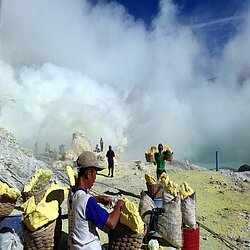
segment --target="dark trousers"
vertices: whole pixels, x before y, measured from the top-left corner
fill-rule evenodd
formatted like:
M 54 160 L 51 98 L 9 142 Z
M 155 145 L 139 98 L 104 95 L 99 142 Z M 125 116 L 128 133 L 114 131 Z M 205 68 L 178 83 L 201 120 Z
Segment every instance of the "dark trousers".
M 166 173 L 165 168 L 164 170 L 162 169 L 157 169 L 156 173 L 157 177 L 157 181 L 159 179 L 162 173 Z
M 114 168 L 114 164 L 115 163 L 112 162 L 108 163 L 108 167 L 109 173 L 108 175 L 110 175 L 110 173 L 112 178 L 113 176 Z

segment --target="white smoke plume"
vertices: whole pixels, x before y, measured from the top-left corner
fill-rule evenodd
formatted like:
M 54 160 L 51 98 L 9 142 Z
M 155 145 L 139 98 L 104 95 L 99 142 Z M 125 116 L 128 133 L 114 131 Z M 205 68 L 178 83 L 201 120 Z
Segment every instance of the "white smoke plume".
M 153 21 L 150 28 L 146 27 L 142 21 L 136 21 L 120 4 L 101 2 L 92 6 L 91 1 L 79 0 L 23 0 L 2 0 L 0 20 L 0 124 L 11 130 L 23 145 L 32 147 L 36 141 L 42 146 L 47 141 L 56 148 L 62 143 L 69 142 L 72 133 L 78 130 L 86 132 L 94 146 L 102 136 L 105 143 L 117 146 L 126 137 L 129 144 L 124 156 L 128 159 L 143 159 L 146 148 L 159 143 L 169 144 L 177 159 L 202 159 L 214 157 L 215 150 L 219 150 L 224 160 L 250 161 L 250 136 L 248 126 L 250 119 L 249 107 L 250 97 L 250 53 L 248 47 L 250 43 L 249 12 L 246 11 L 244 21 L 238 30 L 237 35 L 230 40 L 223 51 L 223 58 L 210 60 L 204 44 L 193 33 L 191 27 L 181 25 L 176 18 L 177 10 L 171 1 L 161 1 L 158 14 Z M 212 81 L 207 80 L 212 75 L 217 77 Z

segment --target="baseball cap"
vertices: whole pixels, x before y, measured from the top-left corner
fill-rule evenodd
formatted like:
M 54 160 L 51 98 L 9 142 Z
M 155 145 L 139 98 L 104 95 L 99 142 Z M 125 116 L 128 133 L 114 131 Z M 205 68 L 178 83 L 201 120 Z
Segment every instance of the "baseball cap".
M 100 171 L 106 168 L 102 166 L 99 166 L 99 164 L 95 154 L 93 152 L 89 151 L 83 151 L 79 157 L 77 158 L 76 162 L 78 167 L 81 168 L 88 168 L 92 167 L 96 169 L 96 171 Z

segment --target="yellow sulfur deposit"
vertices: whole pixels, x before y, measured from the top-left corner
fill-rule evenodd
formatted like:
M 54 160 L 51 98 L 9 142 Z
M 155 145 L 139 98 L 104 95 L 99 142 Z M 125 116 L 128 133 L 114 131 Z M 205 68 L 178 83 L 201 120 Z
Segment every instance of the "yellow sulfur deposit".
M 165 173 L 161 174 L 161 175 L 159 179 L 159 182 L 164 184 L 167 185 L 169 181 L 169 176 Z
M 47 185 L 53 174 L 53 173 L 51 170 L 39 169 L 31 179 L 29 183 L 30 184 L 25 185 L 24 188 L 23 192 L 36 192 L 44 190 Z
M 165 145 L 165 151 L 168 151 L 172 153 L 173 152 L 169 146 L 170 145 Z
M 68 188 L 66 187 L 61 187 L 58 185 L 54 183 L 52 183 L 50 187 L 46 192 L 43 198 L 39 204 L 37 205 L 35 204 L 35 200 L 34 196 L 33 196 L 26 201 L 21 207 L 24 212 L 24 222 L 27 227 L 32 231 L 35 231 L 50 222 L 54 220 L 58 217 L 59 213 L 58 214 L 59 208 L 59 204 L 61 204 L 67 195 L 68 193 Z
M 170 194 L 175 197 L 176 195 L 177 197 L 177 190 L 178 184 L 173 181 L 169 181 L 165 186 L 165 191 L 169 193 Z
M 75 186 L 75 174 L 71 166 L 66 166 L 66 173 L 70 183 L 70 186 Z
M 145 179 L 148 184 L 151 185 L 157 184 L 157 182 L 155 178 L 151 175 L 147 174 L 145 174 Z
M 29 214 L 30 213 L 34 210 L 35 210 L 36 207 L 35 200 L 34 196 L 33 196 L 29 198 L 26 202 L 21 205 L 21 209 L 23 210 L 25 214 Z
M 185 182 L 184 182 L 180 185 L 180 189 L 179 192 L 180 190 L 180 195 L 181 199 L 185 199 L 186 198 L 194 193 L 194 190 Z
M 19 190 L 14 188 L 10 188 L 7 184 L 0 181 L 0 195 L 4 195 L 14 200 L 16 200 L 19 196 L 20 198 L 20 194 Z
M 47 202 L 41 202 L 34 208 L 32 204 L 32 209 L 29 210 L 27 206 L 26 208 L 26 212 L 31 212 L 29 213 L 25 213 L 23 221 L 30 231 L 35 231 L 50 222 L 54 220 L 58 217 L 59 213 L 58 214 L 59 207 L 58 202 L 54 200 L 55 201 Z M 32 196 L 29 200 L 35 197 Z
M 157 148 L 155 146 L 151 146 L 151 148 L 147 150 L 146 149 L 146 154 L 154 154 Z
M 121 211 L 120 222 L 128 227 L 133 231 L 140 234 L 144 232 L 144 223 L 134 203 L 133 203 L 126 198 L 123 198 L 125 205 L 122 209 Z
M 40 203 L 43 202 L 49 202 L 53 200 L 57 200 L 60 205 L 64 200 L 65 198 L 68 194 L 68 188 L 66 187 L 62 187 L 54 183 L 52 183 L 48 190 L 46 192 L 43 198 Z

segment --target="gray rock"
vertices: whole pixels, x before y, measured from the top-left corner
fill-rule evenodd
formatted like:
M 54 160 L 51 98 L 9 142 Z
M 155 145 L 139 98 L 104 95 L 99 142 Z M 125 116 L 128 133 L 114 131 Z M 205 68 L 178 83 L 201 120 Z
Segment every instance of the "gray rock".
M 47 169 L 46 164 L 34 158 L 32 153 L 27 154 L 31 151 L 25 149 L 18 145 L 17 140 L 11 132 L 4 128 L 0 126 L 0 169 L 1 171 L 0 176 L 0 180 L 21 191 L 23 189 L 23 185 L 27 184 L 30 179 L 39 168 Z
M 11 187 L 17 188 L 19 191 L 23 191 L 23 186 L 27 184 L 34 175 L 38 169 L 51 169 L 54 173 L 54 179 L 58 184 L 64 186 L 67 182 L 66 173 L 63 177 L 60 171 L 54 171 L 53 164 L 49 165 L 42 161 L 36 159 L 33 154 L 32 150 L 22 148 L 18 143 L 16 139 L 12 133 L 6 129 L 0 126 L 0 181 L 7 183 Z
M 250 171 L 250 166 L 246 164 L 245 164 L 241 166 L 240 167 L 238 170 L 238 172 L 241 172 Z

